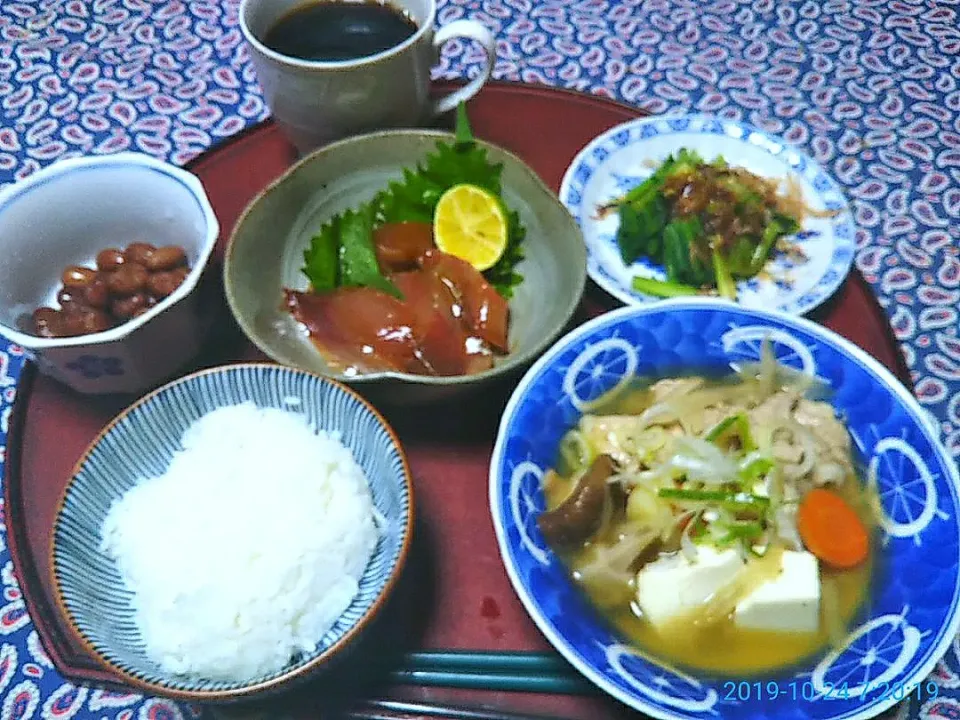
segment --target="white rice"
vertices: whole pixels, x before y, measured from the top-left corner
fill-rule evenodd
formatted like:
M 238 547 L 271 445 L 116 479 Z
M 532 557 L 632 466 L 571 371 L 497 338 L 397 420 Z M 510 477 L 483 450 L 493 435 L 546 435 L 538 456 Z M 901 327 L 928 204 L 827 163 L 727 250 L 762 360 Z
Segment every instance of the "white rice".
M 197 420 L 184 434 L 181 447 L 162 476 L 142 480 L 113 504 L 101 528 L 102 549 L 116 561 L 122 577 L 134 596 L 135 621 L 143 637 L 147 653 L 165 672 L 227 682 L 241 682 L 283 669 L 298 653 L 310 653 L 357 596 L 358 584 L 379 539 L 378 517 L 364 473 L 337 434 L 313 431 L 301 414 L 245 403 L 219 409 Z

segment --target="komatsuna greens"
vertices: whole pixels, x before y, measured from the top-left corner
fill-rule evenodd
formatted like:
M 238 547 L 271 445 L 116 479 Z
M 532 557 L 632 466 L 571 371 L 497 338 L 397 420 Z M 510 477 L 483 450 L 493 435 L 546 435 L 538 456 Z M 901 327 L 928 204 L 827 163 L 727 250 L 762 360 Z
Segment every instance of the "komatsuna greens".
M 605 209 L 616 208 L 619 219 L 616 241 L 623 261 L 627 266 L 642 257 L 665 267 L 666 281 L 637 277 L 633 283 L 635 290 L 658 296 L 671 296 L 713 293 L 732 299 L 736 298 L 736 280 L 754 277 L 760 273 L 777 248 L 785 245 L 786 238 L 800 230 L 802 203 L 779 193 L 779 183 L 755 175 L 742 168 L 730 166 L 721 156 L 708 163 L 697 153 L 684 148 L 667 158 L 650 177 Z

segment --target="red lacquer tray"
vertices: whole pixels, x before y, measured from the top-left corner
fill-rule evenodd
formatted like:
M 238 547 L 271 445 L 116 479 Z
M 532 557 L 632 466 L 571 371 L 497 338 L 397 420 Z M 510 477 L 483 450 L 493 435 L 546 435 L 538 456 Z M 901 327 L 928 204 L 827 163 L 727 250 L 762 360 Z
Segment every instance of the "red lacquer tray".
M 511 389 L 508 384 L 466 406 L 386 410 L 407 450 L 415 477 L 418 514 L 415 546 L 399 597 L 388 610 L 381 627 L 347 663 L 341 676 L 301 690 L 288 700 L 299 711 L 350 693 L 346 679 L 364 684 L 355 692 L 369 692 L 390 652 L 426 648 L 519 649 L 546 651 L 549 647 L 516 598 L 501 563 L 488 510 L 487 471 L 499 416 Z M 47 552 L 56 503 L 78 457 L 106 422 L 133 398 L 96 399 L 73 394 L 27 367 L 20 382 L 7 448 L 5 495 L 9 544 L 28 608 L 44 646 L 62 675 L 76 681 L 111 686 L 113 677 L 84 652 L 52 611 Z M 641 113 L 606 99 L 536 86 L 492 82 L 469 106 L 476 135 L 515 152 L 533 167 L 555 191 L 575 154 L 594 136 Z M 189 168 L 201 178 L 224 231 L 209 276 L 217 288 L 223 248 L 236 219 L 251 198 L 295 159 L 294 152 L 274 125 L 267 122 L 198 157 Z M 909 386 L 909 376 L 884 314 L 862 278 L 854 271 L 834 299 L 816 313 L 815 319 L 846 336 L 889 367 Z M 623 716 L 622 706 L 608 699 L 519 695 L 508 698 L 513 706 L 569 717 L 598 718 Z M 224 309 L 222 319 L 198 368 L 235 360 L 265 359 L 246 343 Z M 590 285 L 577 322 L 615 306 L 600 290 Z M 407 689 L 406 696 L 418 699 L 472 699 L 469 694 L 426 689 Z M 496 693 L 486 693 L 482 699 L 497 702 Z

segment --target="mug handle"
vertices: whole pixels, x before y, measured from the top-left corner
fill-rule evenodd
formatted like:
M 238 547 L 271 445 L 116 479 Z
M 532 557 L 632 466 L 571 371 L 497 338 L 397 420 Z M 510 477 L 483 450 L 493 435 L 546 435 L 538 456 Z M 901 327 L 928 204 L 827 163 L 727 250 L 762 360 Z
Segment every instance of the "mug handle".
M 465 102 L 477 94 L 483 85 L 491 76 L 496 60 L 496 46 L 495 39 L 491 31 L 478 21 L 461 19 L 449 23 L 439 29 L 436 33 L 433 40 L 433 47 L 439 53 L 441 46 L 453 38 L 462 38 L 476 41 L 482 46 L 486 54 L 486 62 L 481 74 L 462 87 L 441 98 L 434 101 L 432 111 L 434 116 L 443 114 L 456 108 L 461 102 Z

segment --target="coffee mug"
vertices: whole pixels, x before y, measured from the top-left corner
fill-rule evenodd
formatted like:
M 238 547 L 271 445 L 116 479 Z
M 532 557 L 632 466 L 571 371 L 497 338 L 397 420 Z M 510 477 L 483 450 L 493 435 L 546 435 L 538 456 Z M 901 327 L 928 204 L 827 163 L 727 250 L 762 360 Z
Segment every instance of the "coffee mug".
M 407 39 L 377 54 L 346 60 L 321 61 L 301 59 L 282 54 L 267 46 L 264 41 L 269 31 L 286 15 L 305 6 L 304 0 L 242 0 L 239 11 L 239 24 L 248 44 L 254 69 L 274 119 L 302 154 L 343 137 L 385 128 L 418 126 L 472 98 L 489 78 L 495 63 L 496 51 L 494 36 L 485 26 L 474 20 L 457 20 L 436 29 L 436 0 L 390 0 L 393 6 L 415 24 L 416 29 Z M 454 38 L 474 40 L 482 46 L 486 55 L 486 63 L 481 73 L 462 87 L 435 101 L 429 95 L 431 72 L 443 44 Z

